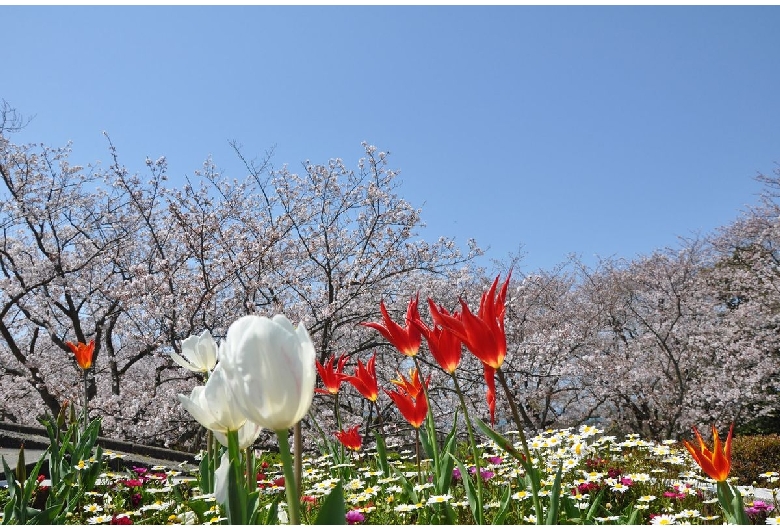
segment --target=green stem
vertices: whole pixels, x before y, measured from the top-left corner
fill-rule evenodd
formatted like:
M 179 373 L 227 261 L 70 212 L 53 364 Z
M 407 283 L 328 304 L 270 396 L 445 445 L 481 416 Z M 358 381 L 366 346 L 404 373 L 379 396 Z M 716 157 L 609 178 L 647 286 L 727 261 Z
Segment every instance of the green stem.
M 215 464 L 215 459 L 214 438 L 212 430 L 207 430 L 206 439 L 206 453 L 205 457 L 208 463 L 207 469 L 209 470 L 209 474 L 206 478 L 205 484 L 207 490 L 202 493 L 214 493 L 214 473 L 216 469 Z
M 279 443 L 280 456 L 282 460 L 285 479 L 285 490 L 288 506 L 289 524 L 294 525 L 300 524 L 300 498 L 297 489 L 289 443 L 287 438 L 288 434 L 287 430 L 276 431 Z
M 88 424 L 88 380 L 87 376 L 88 370 L 83 370 L 84 390 L 84 395 L 83 393 L 84 401 L 84 407 L 83 432 L 86 432 Z
M 295 483 L 297 492 L 302 491 L 302 437 L 301 426 L 300 421 L 293 426 L 294 442 L 294 465 Z
M 519 435 L 523 451 L 526 458 L 526 468 L 527 472 L 530 476 L 531 482 L 532 498 L 537 520 L 537 524 L 542 524 L 543 514 L 540 500 L 538 495 L 540 482 L 539 482 L 538 471 L 533 466 L 532 459 L 525 435 L 522 422 L 512 395 L 507 383 L 503 372 L 499 368 L 495 370 L 502 388 L 503 388 L 507 398 L 513 418 L 518 428 Z
M 416 439 L 415 440 L 415 445 L 416 461 L 418 480 L 418 484 L 423 484 L 422 479 L 421 467 L 420 448 L 420 437 L 419 428 L 415 428 Z
M 484 525 L 483 491 L 481 475 L 480 462 L 481 456 L 476 445 L 474 434 L 464 396 L 459 384 L 458 380 L 455 375 L 451 373 L 452 378 L 464 412 L 468 435 L 474 461 L 477 480 L 477 505 L 476 524 L 480 525 Z
M 245 450 L 246 476 L 247 492 L 251 493 L 257 489 L 257 483 L 256 476 L 254 472 L 254 452 L 251 447 L 247 447 Z
M 337 423 L 337 431 L 339 432 L 343 430 L 342 424 L 340 416 L 340 408 L 339 393 L 336 393 L 334 397 L 335 407 L 335 416 Z M 344 447 L 340 444 L 338 444 L 338 463 L 345 463 L 345 451 Z M 335 458 L 337 455 L 334 455 Z
M 228 520 L 229 524 L 233 525 L 238 524 L 248 524 L 249 514 L 247 514 L 247 498 L 245 486 L 246 482 L 242 477 L 242 471 L 241 458 L 238 437 L 238 431 L 231 431 L 227 431 L 228 445 L 229 468 L 228 473 L 228 498 L 227 502 Z

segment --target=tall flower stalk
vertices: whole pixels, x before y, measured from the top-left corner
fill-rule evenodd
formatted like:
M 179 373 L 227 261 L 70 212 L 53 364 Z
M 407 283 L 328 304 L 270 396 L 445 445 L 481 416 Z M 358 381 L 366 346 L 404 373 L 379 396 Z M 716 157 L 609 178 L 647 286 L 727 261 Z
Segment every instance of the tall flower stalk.
M 88 424 L 88 371 L 93 365 L 95 344 L 94 339 L 87 344 L 80 342 L 76 344 L 67 341 L 66 344 L 74 354 L 76 362 L 82 371 L 83 379 L 83 400 L 84 405 L 83 414 L 83 431 L 86 431 Z

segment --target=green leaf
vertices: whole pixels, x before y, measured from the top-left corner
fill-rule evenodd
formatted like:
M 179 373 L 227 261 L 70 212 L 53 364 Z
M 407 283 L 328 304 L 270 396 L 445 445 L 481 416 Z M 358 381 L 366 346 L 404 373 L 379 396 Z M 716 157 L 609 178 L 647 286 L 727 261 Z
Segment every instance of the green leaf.
M 20 448 L 17 461 L 16 470 L 16 476 L 20 483 L 25 483 L 27 479 L 26 470 L 26 466 L 24 448 L 23 444 Z
M 580 516 L 581 514 L 579 509 L 571 498 L 567 496 L 561 498 L 562 507 L 566 515 L 566 524 L 578 524 L 580 521 Z
M 550 503 L 547 513 L 546 522 L 545 524 L 550 525 L 557 524 L 559 515 L 560 505 L 560 487 L 562 471 L 562 463 L 561 463 L 556 474 L 551 492 Z M 541 514 L 537 514 L 538 517 Z
M 392 468 L 396 477 L 398 478 L 404 491 L 407 497 L 413 504 L 417 504 L 419 501 L 418 497 L 412 485 L 405 475 L 396 469 Z
M 314 524 L 319 525 L 325 525 L 346 524 L 346 508 L 344 500 L 343 487 L 340 481 L 327 496 L 320 509 L 315 520 Z
M 227 512 L 229 524 L 248 524 L 246 482 L 243 476 L 243 467 L 239 448 L 237 431 L 231 431 L 227 431 L 228 441 L 228 451 L 229 455 L 228 462 L 229 467 L 227 476 L 228 480 L 227 487 L 228 487 Z M 287 487 L 291 487 L 288 483 Z
M 607 490 L 606 488 L 602 488 L 596 496 L 586 515 L 586 521 L 593 522 L 598 512 L 599 508 Z
M 511 495 L 511 488 L 507 486 L 502 497 L 502 499 L 499 511 L 492 523 L 494 525 L 503 525 L 505 518 L 508 513 L 510 505 Z
M 471 482 L 470 476 L 467 468 L 456 458 L 450 453 L 450 456 L 454 461 L 460 471 L 469 504 L 469 506 L 475 521 L 479 525 L 478 514 L 478 504 L 479 500 L 476 494 L 475 489 Z M 478 481 L 481 478 L 477 478 Z
M 426 458 L 434 459 L 434 449 L 427 429 L 420 428 L 418 430 L 420 437 L 421 444 L 423 448 Z M 427 425 L 427 419 L 426 422 Z
M 454 453 L 457 440 L 457 415 L 458 411 L 456 408 L 452 429 L 445 440 L 443 451 L 439 455 L 440 461 L 438 467 L 438 474 L 436 484 L 438 493 L 442 495 L 447 494 L 451 485 L 453 468 L 455 464 L 450 455 Z
M 638 509 L 634 509 L 631 514 L 628 520 L 627 525 L 637 525 L 640 512 Z
M 58 504 L 49 507 L 41 511 L 34 516 L 29 520 L 29 524 L 36 525 L 49 524 L 53 524 L 56 519 L 57 515 L 64 505 L 65 504 Z
M 390 476 L 390 469 L 387 458 L 387 453 L 386 444 L 382 436 L 376 431 L 372 431 L 375 437 L 376 441 L 377 459 L 378 465 L 382 472 L 384 477 L 386 478 Z
M 275 525 L 279 524 L 278 513 L 278 505 L 282 496 L 278 496 L 273 502 L 270 507 L 266 515 L 263 525 Z
M 213 472 L 212 459 L 210 459 L 207 452 L 203 457 L 199 465 L 199 486 L 202 493 L 213 493 Z
M 536 479 L 537 475 L 533 467 L 530 462 L 526 460 L 525 456 L 515 448 L 512 443 L 500 434 L 495 431 L 481 420 L 479 418 L 475 418 L 475 423 L 485 435 L 492 439 L 496 444 L 516 459 L 517 459 L 525 470 L 528 476 Z M 539 482 L 536 480 L 536 486 L 539 487 Z

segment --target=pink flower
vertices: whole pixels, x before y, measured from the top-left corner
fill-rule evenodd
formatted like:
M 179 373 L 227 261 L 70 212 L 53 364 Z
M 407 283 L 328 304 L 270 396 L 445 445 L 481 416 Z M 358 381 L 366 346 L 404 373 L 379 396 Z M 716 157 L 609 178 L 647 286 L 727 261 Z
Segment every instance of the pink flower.
M 350 510 L 346 515 L 346 521 L 350 524 L 356 524 L 364 522 L 365 516 L 360 512 L 356 510 Z

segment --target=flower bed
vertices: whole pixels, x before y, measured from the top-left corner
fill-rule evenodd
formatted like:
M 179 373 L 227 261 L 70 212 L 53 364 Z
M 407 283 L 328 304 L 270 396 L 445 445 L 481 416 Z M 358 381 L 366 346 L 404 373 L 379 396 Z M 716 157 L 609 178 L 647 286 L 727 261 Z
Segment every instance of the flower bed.
M 603 524 L 626 524 L 636 511 L 635 524 L 668 523 L 723 524 L 723 517 L 711 480 L 701 476 L 689 455 L 677 442 L 651 443 L 634 436 L 620 441 L 587 426 L 576 430 L 551 431 L 528 439 L 537 466 L 544 471 L 542 498 L 548 501 L 558 464 L 563 465 L 560 493 L 575 509 L 561 517 L 561 521 L 581 519 Z M 380 455 L 374 450 L 351 452 L 345 462 L 336 455 L 305 455 L 303 462 L 301 523 L 311 523 L 328 494 L 340 483 L 343 488 L 347 521 L 356 524 L 418 524 L 434 522 L 447 506 L 455 513 L 457 524 L 473 523 L 463 479 L 456 467 L 453 472 L 453 483 L 448 495 L 436 495 L 431 478 L 431 460 L 423 457 L 419 476 L 415 452 L 388 447 L 385 457 L 391 473 L 383 473 Z M 184 465 L 177 469 L 160 467 L 124 467 L 119 453 L 103 452 L 98 480 L 64 520 L 68 524 L 216 524 L 227 520 L 213 494 L 201 494 L 198 468 Z M 534 510 L 522 467 L 508 454 L 492 443 L 481 444 L 485 460 L 481 470 L 487 523 L 501 518 L 504 524 L 533 524 Z M 278 517 L 285 522 L 284 475 L 277 455 L 257 453 L 255 473 L 263 520 L 269 515 L 271 505 L 279 506 Z M 780 512 L 775 508 L 780 492 L 780 470 L 766 470 L 756 487 L 742 487 L 746 509 L 755 524 L 780 521 Z M 40 504 L 51 481 L 42 479 L 36 486 L 31 504 Z M 463 454 L 464 461 L 473 477 L 474 467 Z M 0 490 L 0 507 L 5 504 L 4 490 Z

